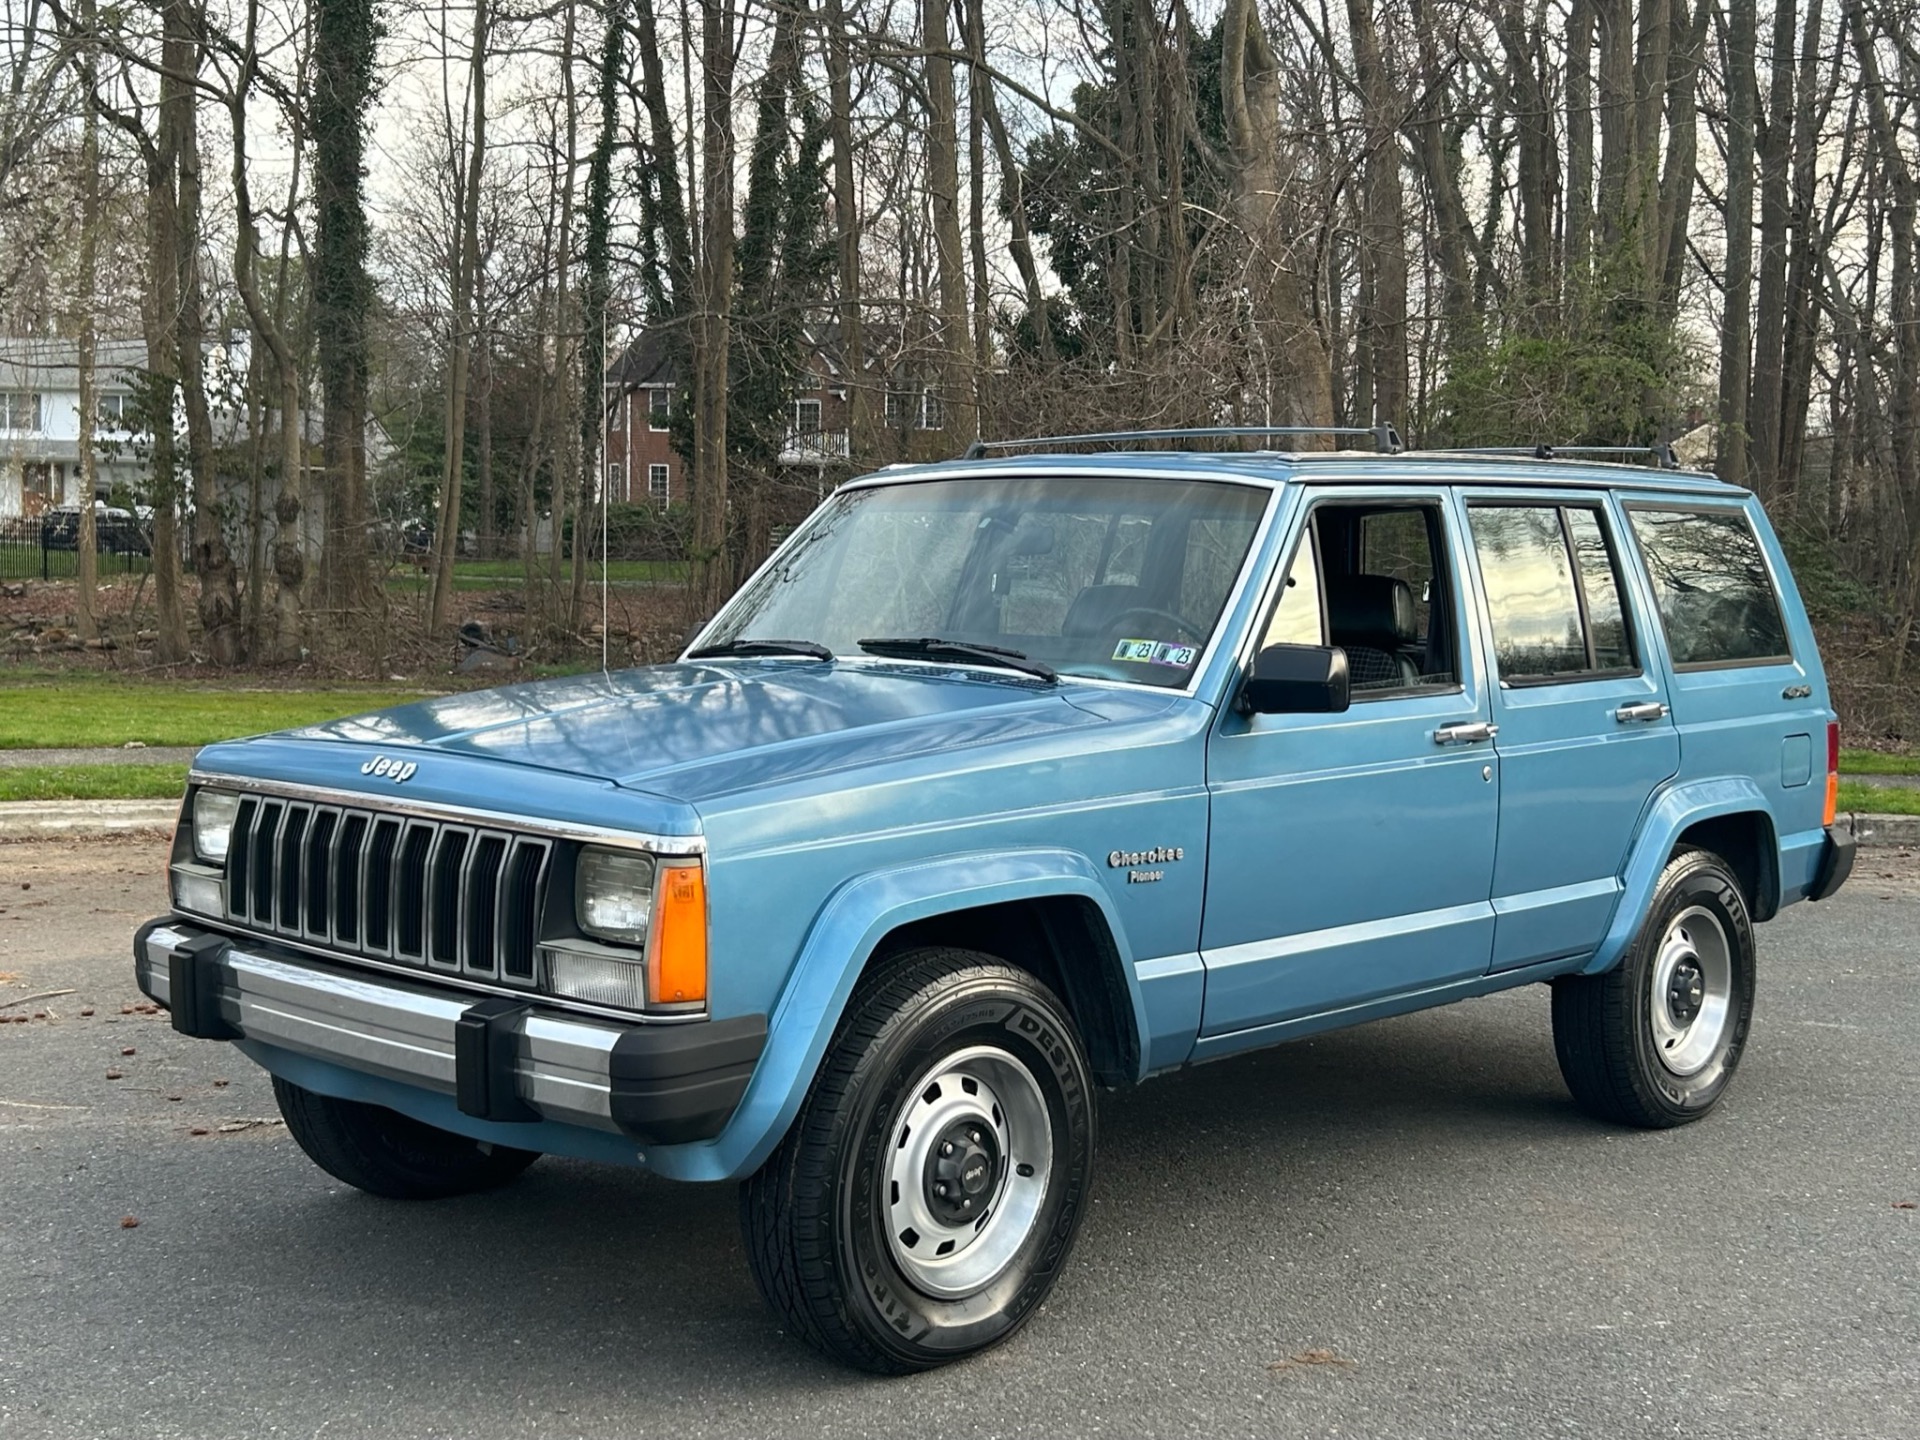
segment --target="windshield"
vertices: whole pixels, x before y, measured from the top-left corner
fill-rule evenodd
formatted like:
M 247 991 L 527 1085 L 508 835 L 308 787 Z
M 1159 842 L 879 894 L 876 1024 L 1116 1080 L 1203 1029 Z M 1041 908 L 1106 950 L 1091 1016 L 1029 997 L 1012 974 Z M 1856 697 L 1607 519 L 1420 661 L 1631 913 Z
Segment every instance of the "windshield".
M 737 595 L 702 641 L 703 648 L 767 639 L 816 641 L 841 656 L 864 654 L 860 642 L 920 638 L 1002 648 L 1061 672 L 1175 688 L 1188 684 L 1247 555 L 1269 495 L 1264 489 L 1219 482 L 1111 477 L 1010 476 L 907 483 L 841 492 L 810 520 L 791 548 Z

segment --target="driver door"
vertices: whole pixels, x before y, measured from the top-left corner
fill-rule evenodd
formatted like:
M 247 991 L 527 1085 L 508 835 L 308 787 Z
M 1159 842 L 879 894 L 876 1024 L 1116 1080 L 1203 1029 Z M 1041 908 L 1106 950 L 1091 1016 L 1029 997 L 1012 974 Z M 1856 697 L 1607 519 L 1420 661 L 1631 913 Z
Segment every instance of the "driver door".
M 1487 688 L 1467 620 L 1464 554 L 1454 506 L 1442 487 L 1342 490 L 1307 508 L 1262 630 L 1261 642 L 1329 643 L 1347 648 L 1354 683 L 1350 710 L 1334 715 L 1242 715 L 1224 707 L 1209 744 L 1211 826 L 1201 951 L 1206 973 L 1202 1034 L 1194 1058 L 1267 1042 L 1327 1014 L 1478 978 L 1489 968 L 1494 928 L 1491 890 L 1500 785 Z

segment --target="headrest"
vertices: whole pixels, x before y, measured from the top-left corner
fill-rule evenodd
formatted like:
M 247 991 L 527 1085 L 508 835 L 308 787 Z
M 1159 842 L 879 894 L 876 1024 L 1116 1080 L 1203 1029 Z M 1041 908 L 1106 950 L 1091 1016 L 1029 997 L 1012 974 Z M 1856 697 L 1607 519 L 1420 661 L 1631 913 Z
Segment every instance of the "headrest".
M 1086 587 L 1075 597 L 1062 620 L 1061 635 L 1069 637 L 1099 636 L 1104 634 L 1118 615 L 1139 605 L 1139 588 L 1134 585 L 1105 584 Z
M 1395 577 L 1369 574 L 1327 576 L 1328 611 L 1331 635 L 1335 643 L 1369 644 L 1375 648 L 1391 649 L 1412 644 L 1417 636 L 1413 596 L 1407 583 Z

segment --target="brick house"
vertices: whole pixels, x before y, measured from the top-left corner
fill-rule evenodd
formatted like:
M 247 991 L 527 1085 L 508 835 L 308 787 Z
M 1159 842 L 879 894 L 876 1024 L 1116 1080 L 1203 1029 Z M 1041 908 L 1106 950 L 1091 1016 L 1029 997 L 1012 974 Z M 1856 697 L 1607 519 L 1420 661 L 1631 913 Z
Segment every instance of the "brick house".
M 659 331 L 643 331 L 610 370 L 606 384 L 607 423 L 603 449 L 607 494 L 612 504 L 680 504 L 688 499 L 684 457 L 672 448 L 670 432 L 674 407 L 682 403 L 682 376 Z M 828 470 L 844 471 L 850 464 L 848 388 L 841 353 L 829 325 L 812 344 L 807 370 L 791 402 L 791 413 L 779 456 L 779 465 L 823 481 Z M 937 390 L 909 378 L 918 367 L 900 361 L 885 344 L 874 347 L 866 367 L 869 375 L 885 375 L 884 424 L 894 431 L 939 431 L 943 418 Z

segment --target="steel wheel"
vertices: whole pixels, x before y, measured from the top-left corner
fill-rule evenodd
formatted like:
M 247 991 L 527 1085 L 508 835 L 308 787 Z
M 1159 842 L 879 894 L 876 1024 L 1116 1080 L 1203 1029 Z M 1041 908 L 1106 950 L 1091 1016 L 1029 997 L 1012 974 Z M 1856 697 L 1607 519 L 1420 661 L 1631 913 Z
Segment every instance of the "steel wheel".
M 896 1137 L 886 1179 L 890 1253 L 906 1278 L 923 1293 L 941 1299 L 961 1299 L 986 1287 L 1004 1271 L 1030 1235 L 1045 1198 L 1053 1156 L 1052 1127 L 1036 1077 L 1018 1058 L 995 1046 L 981 1044 L 945 1058 L 916 1081 L 894 1131 Z
M 977 1353 L 1004 1340 L 1035 1314 L 1059 1275 L 1086 1207 L 1094 1149 L 1092 1080 L 1073 1019 L 1050 990 L 1031 973 L 979 952 L 933 947 L 899 955 L 857 991 L 794 1127 L 741 1192 L 742 1229 L 750 1267 L 762 1294 L 789 1329 L 838 1359 L 881 1374 L 923 1370 Z
M 1697 1074 L 1717 1053 L 1728 1023 L 1733 995 L 1733 967 L 1727 934 L 1716 915 L 1697 904 L 1679 913 L 1666 930 L 1652 968 L 1648 999 L 1648 1016 L 1658 1059 L 1668 1071 L 1683 1078 Z
M 1664 1128 L 1688 1123 L 1711 1111 L 1725 1092 L 1746 1045 L 1753 1010 L 1757 968 L 1752 923 L 1740 882 L 1723 858 L 1690 847 L 1675 852 L 1658 880 L 1636 939 L 1616 967 L 1602 974 L 1565 977 L 1554 982 L 1552 1010 L 1556 1053 L 1574 1100 L 1595 1116 L 1641 1127 Z

